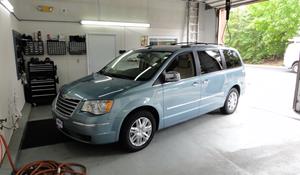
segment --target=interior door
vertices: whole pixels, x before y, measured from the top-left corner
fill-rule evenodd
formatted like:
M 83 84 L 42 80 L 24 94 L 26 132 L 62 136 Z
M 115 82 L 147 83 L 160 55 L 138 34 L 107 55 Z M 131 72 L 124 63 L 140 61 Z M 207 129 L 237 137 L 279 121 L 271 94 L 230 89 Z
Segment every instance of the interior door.
M 196 75 L 195 62 L 193 52 L 185 52 L 174 58 L 174 59 L 167 68 L 165 72 L 174 71 L 180 73 L 181 81 L 164 83 L 163 85 L 164 103 L 164 122 L 166 127 L 170 126 L 188 119 L 199 115 L 199 106 L 200 92 L 199 88 L 200 84 L 200 79 Z
M 114 35 L 94 34 L 88 34 L 87 37 L 87 47 L 88 67 L 88 73 L 96 72 L 98 71 L 105 66 L 112 60 L 116 57 L 116 36 Z
M 222 106 L 223 106 L 224 90 L 225 76 L 222 70 L 223 68 L 223 64 L 219 50 L 206 50 L 202 51 L 197 51 L 199 60 L 200 62 L 201 71 L 200 82 L 201 86 L 200 90 L 201 90 L 200 113 L 203 114 L 211 111 Z

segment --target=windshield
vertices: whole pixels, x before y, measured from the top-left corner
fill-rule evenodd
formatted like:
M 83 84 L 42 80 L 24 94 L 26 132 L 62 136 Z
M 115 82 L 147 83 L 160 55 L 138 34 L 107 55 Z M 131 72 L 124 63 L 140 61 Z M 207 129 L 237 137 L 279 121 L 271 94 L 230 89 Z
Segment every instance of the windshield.
M 172 53 L 173 52 L 161 51 L 142 50 L 138 50 L 136 51 L 130 51 L 120 56 L 115 59 L 101 70 L 99 73 L 109 76 L 129 79 L 137 81 L 139 80 L 141 81 L 145 81 L 151 79 L 154 74 L 167 59 Z

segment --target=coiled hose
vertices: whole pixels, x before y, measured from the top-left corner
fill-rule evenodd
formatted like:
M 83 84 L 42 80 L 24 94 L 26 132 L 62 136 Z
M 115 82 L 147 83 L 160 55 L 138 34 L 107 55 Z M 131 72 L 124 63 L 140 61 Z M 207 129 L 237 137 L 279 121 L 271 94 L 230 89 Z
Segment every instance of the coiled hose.
M 86 167 L 80 164 L 74 163 L 59 163 L 55 161 L 50 160 L 36 161 L 25 165 L 18 169 L 17 169 L 12 160 L 8 145 L 3 136 L 0 133 L 0 157 L 1 157 L 3 153 L 3 149 L 2 145 L 4 145 L 5 150 L 14 175 L 86 175 L 87 173 Z M 1 164 L 3 160 L 1 160 L 0 163 Z

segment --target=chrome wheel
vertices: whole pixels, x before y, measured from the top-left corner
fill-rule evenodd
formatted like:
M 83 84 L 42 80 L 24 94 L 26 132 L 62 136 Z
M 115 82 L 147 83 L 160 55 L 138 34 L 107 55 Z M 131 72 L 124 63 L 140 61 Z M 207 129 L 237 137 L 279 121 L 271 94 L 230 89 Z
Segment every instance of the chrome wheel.
M 137 146 L 141 146 L 145 144 L 148 141 L 151 136 L 152 132 L 152 124 L 150 120 L 148 118 L 144 117 L 141 117 L 134 121 L 130 128 L 129 135 L 129 139 L 132 145 Z
M 227 106 L 230 111 L 236 110 L 235 109 L 238 102 L 238 94 L 234 91 L 232 91 L 229 96 L 228 99 L 228 101 Z

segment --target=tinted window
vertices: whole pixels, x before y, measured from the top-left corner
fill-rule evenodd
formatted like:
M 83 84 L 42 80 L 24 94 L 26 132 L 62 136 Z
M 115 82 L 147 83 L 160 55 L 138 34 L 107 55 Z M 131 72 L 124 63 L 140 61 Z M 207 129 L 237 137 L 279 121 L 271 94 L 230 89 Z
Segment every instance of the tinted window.
M 235 51 L 231 50 L 223 50 L 223 52 L 225 59 L 227 67 L 228 68 L 233 68 L 241 66 L 241 61 L 238 54 Z
M 220 54 L 221 53 L 217 50 L 209 50 L 207 51 L 198 51 L 198 56 L 200 61 L 201 67 L 201 73 L 203 74 L 217 71 L 222 69 L 222 62 Z
M 193 54 L 192 52 L 187 52 L 189 53 L 185 53 L 181 54 L 174 58 L 174 59 L 171 64 L 170 64 L 166 70 L 167 72 L 171 71 L 175 71 L 180 73 L 181 79 L 189 78 L 195 76 L 195 70 Z

